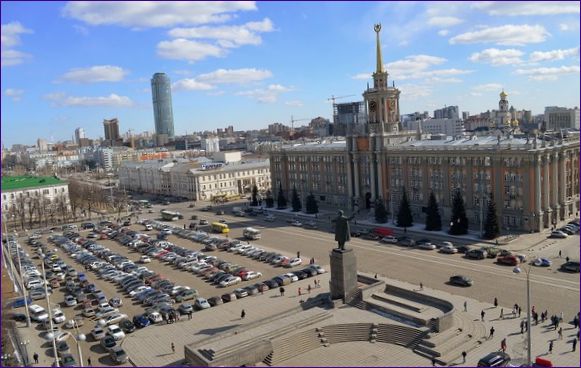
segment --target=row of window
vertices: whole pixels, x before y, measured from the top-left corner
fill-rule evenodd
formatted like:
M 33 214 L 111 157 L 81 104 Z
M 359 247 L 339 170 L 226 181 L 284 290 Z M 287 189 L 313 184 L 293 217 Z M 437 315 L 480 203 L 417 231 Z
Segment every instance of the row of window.
M 41 190 L 35 190 L 23 192 L 19 192 L 17 197 L 14 193 L 10 193 L 8 197 L 6 193 L 2 195 L 3 201 L 5 201 L 9 199 L 7 198 L 13 199 L 17 198 L 15 197 L 21 198 L 25 197 L 30 198 L 32 192 L 32 196 L 40 196 L 40 194 L 45 195 L 50 195 L 50 189 L 42 189 L 42 193 L 41 194 Z M 60 188 L 53 188 L 53 194 L 55 195 L 59 193 L 59 189 Z M 63 187 L 61 188 L 60 189 L 60 193 L 64 193 L 65 192 L 65 188 Z

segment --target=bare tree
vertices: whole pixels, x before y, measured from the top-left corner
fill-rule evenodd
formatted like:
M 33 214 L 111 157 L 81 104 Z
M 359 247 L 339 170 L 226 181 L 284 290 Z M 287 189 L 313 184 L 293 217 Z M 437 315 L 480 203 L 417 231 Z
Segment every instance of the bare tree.
M 27 197 L 26 199 L 25 197 L 26 211 L 27 209 L 29 228 L 32 229 L 33 227 L 33 223 L 35 219 L 35 215 L 38 202 L 36 201 L 34 197 Z

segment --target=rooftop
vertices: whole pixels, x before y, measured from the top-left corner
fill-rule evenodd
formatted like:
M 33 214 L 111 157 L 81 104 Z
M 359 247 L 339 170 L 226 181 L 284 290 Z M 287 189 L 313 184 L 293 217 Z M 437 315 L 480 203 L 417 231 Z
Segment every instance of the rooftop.
M 26 188 L 41 187 L 62 184 L 66 184 L 66 182 L 55 177 L 51 176 L 36 177 L 32 176 L 10 176 L 8 177 L 2 177 L 2 191 L 17 190 Z

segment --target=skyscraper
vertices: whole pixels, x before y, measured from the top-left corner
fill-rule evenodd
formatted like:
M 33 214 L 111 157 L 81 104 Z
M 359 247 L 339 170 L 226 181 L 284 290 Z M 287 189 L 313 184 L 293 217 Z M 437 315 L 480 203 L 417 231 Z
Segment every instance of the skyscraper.
M 165 134 L 169 138 L 174 137 L 174 129 L 173 114 L 171 92 L 171 82 L 168 76 L 164 73 L 155 73 L 151 81 L 153 105 L 155 125 L 156 134 L 159 135 Z
M 116 145 L 116 143 L 120 140 L 119 129 L 119 123 L 117 118 L 114 118 L 109 120 L 105 119 L 103 120 L 105 139 L 110 146 Z
M 81 140 L 81 139 L 86 138 L 85 132 L 84 129 L 79 127 L 80 128 L 75 129 L 75 140 L 77 144 L 80 144 Z

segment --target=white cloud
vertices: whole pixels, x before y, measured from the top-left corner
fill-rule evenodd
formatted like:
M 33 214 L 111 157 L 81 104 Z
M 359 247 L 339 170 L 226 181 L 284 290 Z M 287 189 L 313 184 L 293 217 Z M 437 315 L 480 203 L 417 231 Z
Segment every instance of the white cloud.
M 459 24 L 463 22 L 463 20 L 456 17 L 450 16 L 437 16 L 429 18 L 428 23 L 429 25 L 439 27 L 450 27 Z
M 425 85 L 411 84 L 405 84 L 397 87 L 401 90 L 401 100 L 415 100 L 422 97 L 426 97 L 432 95 L 432 90 L 429 86 Z
M 195 25 L 224 22 L 233 18 L 238 11 L 249 11 L 256 10 L 256 4 L 252 1 L 203 1 L 195 2 L 173 1 L 160 1 L 156 2 L 150 1 L 72 1 L 67 3 L 63 9 L 63 15 L 72 18 L 79 20 L 91 25 L 116 25 L 139 28 L 154 27 L 171 27 L 181 25 Z
M 506 65 L 510 65 L 522 63 L 522 59 L 521 58 L 524 53 L 522 51 L 515 49 L 506 49 L 502 50 L 494 48 L 490 48 L 484 50 L 480 52 L 473 53 L 469 58 L 470 61 L 475 62 L 480 62 L 490 64 L 494 66 Z
M 445 29 L 441 30 L 439 30 L 438 33 L 438 35 L 443 36 L 447 36 L 449 34 L 449 30 Z
M 81 83 L 115 82 L 121 81 L 129 72 L 120 67 L 109 65 L 99 65 L 85 68 L 75 68 L 70 70 L 60 77 L 60 80 L 68 82 Z
M 237 95 L 250 97 L 255 99 L 260 102 L 265 103 L 273 103 L 277 101 L 279 95 L 283 93 L 291 91 L 292 89 L 288 87 L 283 86 L 279 84 L 272 84 L 264 88 L 245 91 L 239 92 L 238 91 Z
M 359 73 L 352 76 L 351 75 L 351 79 L 360 80 L 366 80 L 371 78 L 372 76 L 372 74 L 370 73 Z
M 1 66 L 3 67 L 17 65 L 22 63 L 25 59 L 30 57 L 30 54 L 29 54 L 15 50 L 10 49 L 6 50 L 2 49 L 1 52 Z
M 561 76 L 571 74 L 580 74 L 580 67 L 575 65 L 571 66 L 550 67 L 546 67 L 527 69 L 517 69 L 515 74 L 522 75 L 528 75 L 530 80 L 535 80 L 539 81 L 544 80 L 557 80 Z
M 72 106 L 93 107 L 98 106 L 121 107 L 129 107 L 133 106 L 133 102 L 129 97 L 116 95 L 112 93 L 108 96 L 90 97 L 68 96 L 66 94 L 57 92 L 46 95 L 45 98 L 53 102 L 58 106 Z
M 530 54 L 530 61 L 535 62 L 551 60 L 550 61 L 558 60 L 562 60 L 568 57 L 577 56 L 579 55 L 579 47 L 567 49 L 562 50 L 560 49 L 548 51 L 542 52 L 544 51 L 535 51 Z
M 285 105 L 293 107 L 301 107 L 303 106 L 303 102 L 299 100 L 293 100 L 291 101 L 287 101 L 286 100 Z
M 177 28 L 173 29 L 168 32 L 169 36 L 176 38 L 201 39 L 216 39 L 219 45 L 226 48 L 238 47 L 244 45 L 260 45 L 263 41 L 258 33 L 265 32 L 270 32 L 274 30 L 272 22 L 267 18 L 259 22 L 250 22 L 243 25 L 237 26 L 203 27 L 189 28 Z
M 179 80 L 172 85 L 172 89 L 176 91 L 180 91 L 184 90 L 188 91 L 195 90 L 210 90 L 215 88 L 215 87 L 207 83 L 200 82 L 196 80 L 191 78 Z
M 497 83 L 486 83 L 488 84 L 484 84 L 473 86 L 472 89 L 473 91 L 486 92 L 496 92 L 501 91 L 503 87 L 501 84 Z
M 221 69 L 208 73 L 202 74 L 196 77 L 196 80 L 214 84 L 242 84 L 266 79 L 272 77 L 272 72 L 269 70 L 264 70 L 252 68 L 243 68 L 239 69 Z
M 21 44 L 20 34 L 31 34 L 33 31 L 24 27 L 18 22 L 10 22 L 12 23 L 2 24 L 0 28 L 1 30 L 1 40 L 0 44 L 1 48 L 1 61 L 2 67 L 17 65 L 21 63 L 31 55 L 14 49 L 12 48 Z
M 16 89 L 8 88 L 4 91 L 4 95 L 8 97 L 11 97 L 13 101 L 17 102 L 21 100 L 21 98 L 24 93 L 24 91 L 20 89 Z
M 33 33 L 33 31 L 24 27 L 18 22 L 10 22 L 12 23 L 2 24 L 0 28 L 1 30 L 1 41 L 0 43 L 3 48 L 7 48 L 19 45 L 21 43 L 20 34 L 28 34 Z
M 495 2 L 491 1 L 484 1 L 480 2 L 475 2 L 471 7 L 484 10 L 490 15 L 495 16 L 521 16 L 544 15 L 577 14 L 581 13 L 580 12 L 579 2 L 567 1 L 530 2 L 512 1 L 508 2 L 504 1 Z
M 487 27 L 476 31 L 463 33 L 454 37 L 449 40 L 449 44 L 494 43 L 501 45 L 524 45 L 530 43 L 539 43 L 545 41 L 549 34 L 543 26 L 539 25 L 506 25 L 495 27 Z
M 201 60 L 209 56 L 217 57 L 221 57 L 225 55 L 225 50 L 222 49 L 214 45 L 183 39 L 177 39 L 170 41 L 162 41 L 157 44 L 157 52 L 161 57 L 169 59 L 186 60 L 192 63 L 193 62 Z

